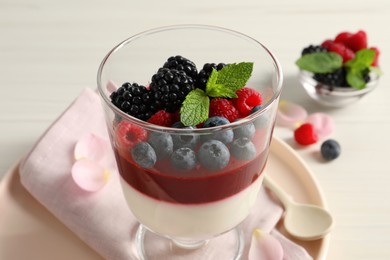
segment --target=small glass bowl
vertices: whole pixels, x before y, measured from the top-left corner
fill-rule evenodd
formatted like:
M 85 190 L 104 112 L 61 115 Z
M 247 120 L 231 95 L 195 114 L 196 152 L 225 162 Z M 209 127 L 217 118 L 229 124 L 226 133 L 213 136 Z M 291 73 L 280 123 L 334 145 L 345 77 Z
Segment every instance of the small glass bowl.
M 322 83 L 318 81 L 313 78 L 313 73 L 306 71 L 301 70 L 299 73 L 299 80 L 302 85 L 310 97 L 320 104 L 325 106 L 332 107 L 343 107 L 351 104 L 357 101 L 365 95 L 375 89 L 379 81 L 379 76 L 375 73 L 370 73 L 370 81 L 366 85 L 365 89 L 358 90 L 351 87 L 344 87 L 327 85 Z

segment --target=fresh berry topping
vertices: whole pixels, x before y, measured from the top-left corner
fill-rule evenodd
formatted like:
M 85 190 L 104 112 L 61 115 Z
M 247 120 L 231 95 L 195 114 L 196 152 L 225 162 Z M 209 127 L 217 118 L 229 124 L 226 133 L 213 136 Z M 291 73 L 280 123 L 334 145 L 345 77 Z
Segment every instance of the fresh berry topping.
M 340 146 L 338 142 L 332 139 L 329 139 L 322 143 L 321 148 L 321 153 L 322 157 L 326 160 L 331 160 L 335 159 L 340 156 L 341 150 Z
M 238 127 L 234 129 L 234 137 L 235 139 L 245 137 L 251 139 L 255 134 L 255 125 L 251 122 L 249 123 L 243 124 Z
M 131 84 L 127 82 L 125 83 L 119 88 L 110 95 L 111 102 L 117 107 L 124 112 L 139 119 L 143 120 L 147 120 L 156 110 L 151 106 L 150 106 L 153 102 L 153 97 L 145 87 L 136 83 Z
M 297 143 L 303 145 L 308 145 L 316 143 L 318 140 L 318 138 L 315 132 L 315 130 L 312 124 L 306 123 L 304 124 L 303 124 L 298 128 L 294 131 L 294 137 Z
M 148 122 L 157 125 L 169 127 L 174 123 L 174 114 L 172 113 L 170 113 L 164 110 L 160 110 L 151 116 L 147 121 Z
M 204 90 L 205 90 L 207 81 L 208 81 L 210 74 L 211 76 L 212 69 L 216 69 L 218 71 L 222 69 L 222 68 L 226 66 L 226 64 L 222 63 L 217 64 L 213 63 L 205 63 L 203 67 L 199 72 L 197 78 L 196 87 L 201 89 Z
M 252 114 L 260 110 L 261 110 L 262 106 L 260 105 L 255 106 L 251 111 L 250 114 Z
M 164 68 L 160 68 L 157 73 L 152 76 L 152 80 L 150 84 L 150 90 L 154 99 L 154 103 L 149 106 L 154 110 L 158 110 L 163 109 L 169 112 L 175 112 L 179 109 L 187 94 L 194 89 L 194 82 L 192 78 L 187 75 L 184 71 L 180 71 L 173 69 Z
M 221 142 L 217 140 L 209 140 L 201 145 L 198 152 L 198 158 L 202 166 L 210 170 L 220 170 L 224 168 L 229 162 L 230 158 L 230 154 L 229 150 L 224 143 Z
M 379 60 L 380 50 L 376 47 L 371 47 L 370 49 L 375 51 L 375 57 L 373 63 L 370 65 L 377 67 L 379 66 Z
M 187 147 L 183 147 L 174 151 L 171 157 L 171 164 L 176 168 L 180 170 L 189 170 L 193 169 L 196 165 L 197 159 L 196 161 L 196 156 L 195 152 L 191 149 Z
M 163 68 L 174 69 L 179 71 L 183 71 L 190 77 L 195 81 L 197 77 L 198 72 L 197 71 L 196 65 L 191 61 L 190 60 L 179 55 L 175 56 L 173 56 L 169 58 L 168 59 L 163 66 Z
M 193 149 L 195 149 L 196 146 L 199 141 L 199 135 L 194 134 L 190 133 L 181 133 L 179 134 L 172 134 L 172 138 L 174 146 L 174 149 L 177 149 L 183 147 L 187 147 Z M 193 129 L 193 127 L 184 127 L 181 129 Z
M 334 71 L 335 72 L 327 73 L 315 73 L 314 75 L 314 79 L 326 85 L 333 86 L 348 87 L 349 85 L 346 80 L 346 76 L 347 72 L 345 68 L 346 67 L 341 67 L 341 68 Z
M 348 40 L 349 40 L 352 35 L 352 33 L 348 32 L 342 32 L 338 34 L 335 38 L 334 42 L 339 43 L 346 45 L 347 45 Z
M 249 138 L 245 137 L 240 137 L 242 138 L 235 139 L 232 143 L 230 147 L 230 150 L 233 157 L 239 160 L 250 160 L 254 157 L 256 153 L 256 149 L 254 145 L 250 140 Z
M 245 117 L 250 114 L 250 113 L 255 106 L 261 105 L 262 101 L 262 98 L 259 92 L 258 92 L 254 89 L 246 87 L 244 87 L 236 92 L 236 93 L 238 97 L 235 99 L 233 99 L 233 103 L 236 108 L 237 108 L 239 112 L 242 117 Z
M 203 125 L 203 128 L 206 128 L 218 126 L 227 124 L 231 123 L 226 118 L 219 116 L 215 116 L 208 118 Z
M 325 47 L 318 45 L 309 45 L 309 46 L 304 48 L 301 53 L 302 56 L 306 54 L 317 53 L 323 52 L 327 52 L 327 49 Z
M 168 157 L 172 154 L 173 150 L 173 142 L 172 138 L 170 134 L 166 133 L 151 132 L 149 135 L 148 139 L 148 143 L 153 147 L 157 155 L 157 159 L 159 160 L 164 159 Z
M 115 135 L 120 146 L 122 146 L 127 149 L 131 149 L 133 146 L 142 141 L 146 140 L 147 136 L 147 134 L 146 130 L 136 125 L 130 123 L 126 121 L 120 121 L 116 127 L 116 135 Z
M 156 154 L 154 150 L 150 144 L 146 142 L 141 142 L 134 146 L 135 147 L 131 150 L 131 154 L 134 161 L 138 165 L 143 168 L 149 168 L 153 167 L 157 160 Z
M 230 129 L 225 129 L 225 130 L 214 133 L 213 133 L 207 135 L 203 135 L 202 138 L 203 141 L 212 140 L 217 140 L 222 142 L 226 144 L 231 143 L 233 140 L 234 134 L 232 130 Z M 211 117 L 204 122 L 203 128 L 213 127 L 218 126 L 224 125 L 230 123 L 226 118 L 217 116 L 213 116 L 215 117 Z
M 367 47 L 367 36 L 365 31 L 361 30 L 356 33 L 350 36 L 346 43 L 345 43 L 347 47 L 351 49 L 354 52 L 356 52 L 362 49 L 368 48 Z
M 234 107 L 232 102 L 233 101 L 222 98 L 213 98 L 210 102 L 209 112 L 209 116 L 211 117 L 216 116 L 220 116 L 225 118 L 232 122 L 239 118 L 239 114 L 238 110 Z
M 325 40 L 321 45 L 323 47 L 327 49 L 328 50 L 331 45 L 334 44 L 334 41 L 329 39 Z
M 350 49 L 344 45 L 340 43 L 336 43 L 334 41 L 332 45 L 331 43 L 330 45 L 327 49 L 329 50 L 327 51 L 338 53 L 343 59 L 343 63 L 347 62 L 347 61 L 351 60 L 355 57 L 355 53 Z
M 174 125 L 173 123 L 171 127 L 174 128 L 184 128 L 185 126 L 182 122 L 178 121 L 174 123 Z

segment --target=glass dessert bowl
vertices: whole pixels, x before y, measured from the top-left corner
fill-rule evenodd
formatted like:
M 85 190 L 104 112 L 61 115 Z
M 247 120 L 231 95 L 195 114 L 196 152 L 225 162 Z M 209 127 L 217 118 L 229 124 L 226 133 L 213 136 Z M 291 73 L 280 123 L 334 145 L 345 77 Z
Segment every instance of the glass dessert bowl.
M 171 259 L 195 256 L 200 257 L 208 255 L 218 256 L 220 252 L 230 259 L 240 259 L 243 248 L 243 235 L 237 227 L 248 215 L 255 203 L 264 175 L 263 171 L 267 160 L 283 78 L 280 65 L 271 52 L 259 42 L 240 33 L 218 27 L 195 25 L 184 25 L 158 28 L 130 37 L 112 49 L 103 60 L 98 70 L 98 89 L 101 96 L 112 146 L 115 154 L 124 196 L 132 212 L 140 223 L 135 242 L 140 259 L 158 259 L 163 252 L 169 254 Z M 212 103 L 224 108 L 217 111 L 223 114 L 228 110 L 230 114 L 225 117 L 213 114 Z M 221 94 L 222 88 L 230 86 L 234 88 L 233 94 Z M 234 75 L 241 86 L 235 88 L 228 79 Z M 228 257 L 224 247 L 227 243 L 234 248 Z M 214 67 L 209 74 L 205 75 L 205 67 Z M 246 73 L 245 82 L 238 79 Z M 234 106 L 241 108 L 233 114 Z M 221 66 L 211 64 L 223 62 Z M 246 99 L 238 101 L 241 96 Z
M 379 77 L 376 73 L 371 73 L 370 80 L 366 85 L 364 89 L 355 89 L 349 86 L 338 86 L 326 84 L 321 82 L 317 80 L 313 77 L 313 73 L 306 71 L 300 71 L 298 77 L 299 81 L 305 90 L 308 95 L 314 100 L 320 104 L 325 106 L 332 107 L 343 107 L 351 104 L 361 99 L 361 98 L 375 89 L 379 81 Z
M 341 107 L 356 102 L 368 93 L 375 89 L 378 83 L 381 72 L 378 64 L 380 53 L 378 47 L 368 47 L 367 35 L 365 31 L 361 30 L 355 33 L 347 32 L 341 32 L 333 39 L 327 39 L 319 45 L 309 45 L 302 50 L 300 58 L 295 63 L 300 68 L 299 76 L 299 80 L 309 96 L 322 105 L 333 107 Z

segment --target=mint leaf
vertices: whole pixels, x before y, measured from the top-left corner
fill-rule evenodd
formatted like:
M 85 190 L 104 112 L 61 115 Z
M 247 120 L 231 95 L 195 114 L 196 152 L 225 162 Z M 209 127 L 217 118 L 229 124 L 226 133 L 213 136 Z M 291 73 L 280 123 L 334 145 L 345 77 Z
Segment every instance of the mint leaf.
M 185 99 L 182 104 L 180 111 L 180 121 L 186 126 L 193 126 L 206 121 L 209 115 L 209 106 L 210 102 L 209 98 L 203 90 L 197 88 L 188 93 Z
M 212 97 L 216 97 L 237 98 L 236 91 L 244 87 L 246 83 L 252 74 L 253 66 L 253 62 L 242 62 L 237 64 L 236 63 L 227 65 L 219 71 L 213 70 L 210 76 L 206 86 L 206 94 Z
M 346 79 L 349 85 L 358 90 L 365 88 L 366 83 L 364 77 L 363 72 L 359 70 L 356 70 L 352 69 L 347 71 Z
M 371 65 L 375 58 L 375 51 L 370 49 L 363 49 L 356 52 L 354 59 L 351 60 L 345 63 L 345 65 L 347 69 L 347 74 L 346 79 L 349 84 L 350 85 L 354 88 L 359 90 L 365 88 L 366 84 L 365 79 L 364 81 L 364 76 L 371 67 Z
M 309 71 L 315 73 L 329 73 L 341 67 L 343 63 L 343 59 L 339 54 L 332 52 L 323 52 L 321 53 L 316 53 L 306 54 L 302 56 L 296 61 L 296 65 L 302 70 Z

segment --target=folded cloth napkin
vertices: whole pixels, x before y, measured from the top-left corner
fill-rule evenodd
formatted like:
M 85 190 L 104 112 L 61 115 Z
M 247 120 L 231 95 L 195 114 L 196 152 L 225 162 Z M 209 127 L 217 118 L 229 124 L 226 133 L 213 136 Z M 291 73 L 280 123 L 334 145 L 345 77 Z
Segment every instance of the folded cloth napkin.
M 20 165 L 21 182 L 30 193 L 72 231 L 92 248 L 106 259 L 120 260 L 137 259 L 136 252 L 134 246 L 130 246 L 134 241 L 134 235 L 138 227 L 137 222 L 125 202 L 119 181 L 119 176 L 116 167 L 105 187 L 95 192 L 88 192 L 81 189 L 73 180 L 71 176 L 71 170 L 74 160 L 73 150 L 77 141 L 86 134 L 91 133 L 108 140 L 108 135 L 101 102 L 96 92 L 87 88 L 81 94 L 51 126 L 41 137 Z M 258 201 L 261 205 L 261 210 L 254 209 L 242 225 L 246 235 L 246 244 L 250 243 L 251 235 L 254 228 L 260 228 L 267 232 L 271 232 L 280 241 L 285 252 L 285 259 L 296 259 L 302 260 L 311 258 L 303 248 L 291 242 L 276 231 L 275 226 L 283 214 L 283 210 L 279 203 L 272 198 L 264 188 L 259 193 Z M 247 259 L 248 247 L 246 247 L 243 259 Z M 111 159 L 114 165 L 114 155 Z

